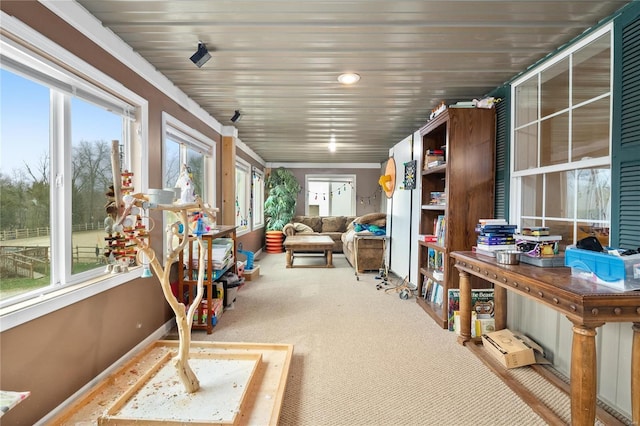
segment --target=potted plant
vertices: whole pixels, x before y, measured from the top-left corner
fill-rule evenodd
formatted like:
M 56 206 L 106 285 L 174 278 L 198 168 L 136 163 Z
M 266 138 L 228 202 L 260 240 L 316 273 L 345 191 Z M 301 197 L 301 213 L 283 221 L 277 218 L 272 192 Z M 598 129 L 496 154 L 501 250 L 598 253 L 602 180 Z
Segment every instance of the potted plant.
M 297 196 L 301 188 L 295 176 L 287 169 L 281 167 L 271 171 L 265 181 L 265 185 L 268 195 L 264 205 L 264 212 L 266 219 L 266 227 L 267 253 L 278 253 L 282 252 L 282 243 L 283 237 L 282 230 L 285 225 L 290 222 L 294 215 L 296 206 Z

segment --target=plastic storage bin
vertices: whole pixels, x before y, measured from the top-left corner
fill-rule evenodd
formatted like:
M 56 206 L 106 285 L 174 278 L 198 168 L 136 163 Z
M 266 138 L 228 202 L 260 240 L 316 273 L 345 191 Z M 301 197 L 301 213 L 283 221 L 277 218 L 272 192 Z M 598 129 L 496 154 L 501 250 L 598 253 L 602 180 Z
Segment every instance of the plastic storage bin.
M 589 279 L 594 282 L 616 288 L 622 290 L 631 290 L 640 289 L 640 254 L 627 256 L 619 256 L 587 250 L 575 248 L 568 248 L 565 252 L 565 266 L 572 267 L 572 274 Z

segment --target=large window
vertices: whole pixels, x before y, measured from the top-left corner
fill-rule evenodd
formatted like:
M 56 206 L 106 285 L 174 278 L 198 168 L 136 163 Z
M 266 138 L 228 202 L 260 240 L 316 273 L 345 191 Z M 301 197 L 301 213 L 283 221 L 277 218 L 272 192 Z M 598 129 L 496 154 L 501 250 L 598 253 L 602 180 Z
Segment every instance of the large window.
M 548 226 L 553 234 L 562 235 L 564 244 L 572 244 L 588 235 L 596 235 L 604 246 L 609 244 L 611 178 L 610 167 L 612 84 L 612 42 L 611 27 L 607 26 L 578 43 L 570 50 L 559 55 L 520 78 L 512 86 L 514 125 L 512 141 L 512 167 L 514 207 L 513 212 L 520 227 L 535 226 Z
M 0 42 L 0 78 L 2 89 L 0 93 L 0 212 L 0 306 L 5 307 L 21 301 L 38 298 L 53 291 L 105 276 L 105 219 L 108 187 L 114 183 L 111 165 L 111 141 L 117 141 L 122 167 L 138 174 L 136 183 L 140 188 L 141 160 L 140 138 L 133 140 L 138 105 L 122 100 L 130 93 L 97 71 L 93 78 L 101 83 L 100 88 L 70 72 L 67 64 L 63 67 L 38 55 L 5 37 Z M 57 47 L 61 52 L 50 51 L 51 57 L 66 56 L 74 65 L 88 66 Z M 135 162 L 131 161 L 133 152 L 137 153 Z
M 194 129 L 190 128 L 167 113 L 163 113 L 164 138 L 163 169 L 163 180 L 165 189 L 175 187 L 181 172 L 186 172 L 193 183 L 195 194 L 201 197 L 203 201 L 211 204 L 215 201 L 213 176 L 215 176 L 214 165 L 214 142 Z
M 313 216 L 355 216 L 356 204 L 355 175 L 306 175 L 306 182 L 307 193 L 306 202 L 306 214 Z

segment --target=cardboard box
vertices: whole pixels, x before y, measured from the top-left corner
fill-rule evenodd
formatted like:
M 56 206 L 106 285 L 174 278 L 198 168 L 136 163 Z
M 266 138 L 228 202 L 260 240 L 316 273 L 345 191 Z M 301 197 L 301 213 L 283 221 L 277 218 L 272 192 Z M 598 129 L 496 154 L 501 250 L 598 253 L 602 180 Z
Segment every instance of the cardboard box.
M 504 329 L 482 335 L 483 347 L 504 366 L 509 369 L 537 363 L 549 363 L 544 358 L 544 352 L 542 348 L 530 339 L 522 334 L 508 329 Z
M 245 269 L 243 274 L 245 279 L 245 281 L 252 281 L 256 279 L 260 276 L 259 265 L 254 264 L 254 268 L 250 270 Z

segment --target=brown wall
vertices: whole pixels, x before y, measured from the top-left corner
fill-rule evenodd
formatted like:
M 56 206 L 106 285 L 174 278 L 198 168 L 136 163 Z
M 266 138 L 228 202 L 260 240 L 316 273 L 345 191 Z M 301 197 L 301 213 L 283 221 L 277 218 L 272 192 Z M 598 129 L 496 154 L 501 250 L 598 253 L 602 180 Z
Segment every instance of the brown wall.
M 2 389 L 31 390 L 30 397 L 3 416 L 1 423 L 30 425 L 47 414 L 75 392 L 171 319 L 173 315 L 160 289 L 157 277 L 147 279 L 138 279 L 6 331 L 0 335 L 0 353 L 2 365 L 0 380 Z M 36 1 L 10 1 L 2 0 L 0 7 L 4 12 L 14 16 L 55 42 L 123 84 L 149 102 L 149 187 L 162 187 L 161 171 L 161 113 L 165 111 L 214 140 L 220 151 L 220 135 L 77 31 Z M 162 249 L 162 230 L 159 226 L 151 235 L 152 247 L 159 253 Z M 220 205 L 220 182 L 216 177 L 218 199 L 215 205 Z M 153 216 L 157 223 L 161 223 L 161 214 Z

